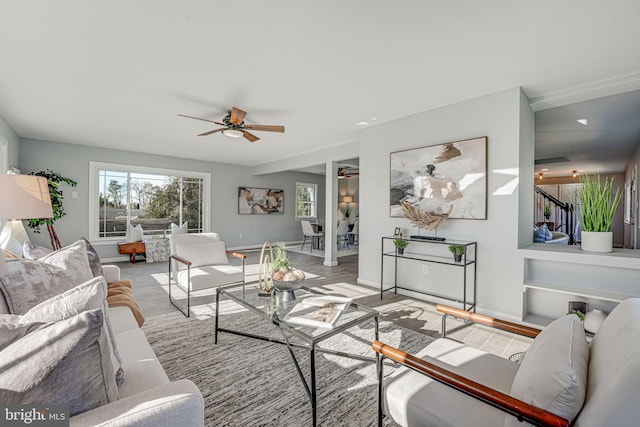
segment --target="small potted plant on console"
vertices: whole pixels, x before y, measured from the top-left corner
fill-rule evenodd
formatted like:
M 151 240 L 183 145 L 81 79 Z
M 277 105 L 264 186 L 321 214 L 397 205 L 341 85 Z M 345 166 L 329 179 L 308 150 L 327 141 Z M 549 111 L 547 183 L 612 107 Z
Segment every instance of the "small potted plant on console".
M 394 239 L 394 244 L 396 248 L 397 252 L 397 254 L 402 254 L 404 253 L 404 249 L 408 246 L 409 242 L 407 240 L 403 239 Z
M 456 262 L 461 262 L 463 254 L 465 253 L 465 247 L 466 246 L 453 244 L 448 246 L 449 251 L 453 254 L 455 263 Z

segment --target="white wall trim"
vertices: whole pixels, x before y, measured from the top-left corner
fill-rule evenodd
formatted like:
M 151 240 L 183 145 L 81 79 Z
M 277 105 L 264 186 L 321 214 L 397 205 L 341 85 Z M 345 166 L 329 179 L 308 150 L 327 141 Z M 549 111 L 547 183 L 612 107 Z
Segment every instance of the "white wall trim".
M 566 89 L 532 98 L 530 101 L 530 105 L 534 112 L 567 105 L 590 100 L 623 93 L 640 89 L 640 72 L 639 72 L 604 80 L 603 80 Z

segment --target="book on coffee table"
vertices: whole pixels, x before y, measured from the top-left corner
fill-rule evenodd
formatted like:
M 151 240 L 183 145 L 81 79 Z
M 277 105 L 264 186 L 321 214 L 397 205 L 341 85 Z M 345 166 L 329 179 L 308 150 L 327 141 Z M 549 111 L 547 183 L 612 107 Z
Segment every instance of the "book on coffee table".
M 283 319 L 288 322 L 308 326 L 326 328 L 331 328 L 338 320 L 342 314 L 348 307 L 352 300 L 349 298 L 333 296 L 319 296 L 317 297 L 309 297 L 304 299 L 295 306 Z

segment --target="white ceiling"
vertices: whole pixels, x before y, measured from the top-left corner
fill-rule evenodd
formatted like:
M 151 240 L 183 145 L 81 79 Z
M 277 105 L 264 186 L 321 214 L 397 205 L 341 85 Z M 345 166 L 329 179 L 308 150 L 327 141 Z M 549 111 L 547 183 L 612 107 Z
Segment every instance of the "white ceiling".
M 541 172 L 548 177 L 566 177 L 571 175 L 574 169 L 579 174 L 599 173 L 604 174 L 624 172 L 633 153 L 640 143 L 640 89 L 621 94 L 609 96 L 536 112 L 535 119 L 536 126 L 535 141 L 536 174 Z M 564 162 L 549 162 L 544 159 L 564 158 L 568 160 Z M 587 125 L 583 125 L 576 120 L 587 119 Z
M 357 140 L 358 122 L 376 117 L 378 123 L 520 85 L 531 98 L 565 89 L 639 72 L 640 2 L 636 0 L 594 1 L 577 0 L 524 2 L 511 0 L 423 1 L 252 1 L 230 2 L 195 0 L 169 1 L 0 0 L 0 114 L 21 137 L 107 147 L 244 165 L 255 165 Z M 248 111 L 246 123 L 286 125 L 286 134 L 256 132 L 262 139 L 254 144 L 216 134 L 205 137 L 195 136 L 218 126 L 175 116 L 179 113 L 220 120 L 232 105 Z

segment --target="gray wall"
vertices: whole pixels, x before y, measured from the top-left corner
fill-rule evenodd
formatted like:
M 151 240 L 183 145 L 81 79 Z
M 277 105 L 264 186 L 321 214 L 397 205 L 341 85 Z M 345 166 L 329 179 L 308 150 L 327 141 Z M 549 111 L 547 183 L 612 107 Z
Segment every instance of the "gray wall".
M 319 191 L 319 212 L 324 212 L 324 177 L 310 174 L 290 172 L 268 174 L 256 176 L 250 167 L 200 161 L 86 146 L 24 139 L 20 144 L 19 164 L 24 174 L 49 168 L 78 182 L 78 186 L 73 190 L 78 192 L 78 199 L 71 198 L 71 187 L 65 188 L 64 205 L 67 215 L 55 224 L 56 230 L 63 244 L 68 244 L 83 236 L 88 236 L 89 202 L 88 198 L 89 162 L 93 161 L 162 168 L 211 173 L 211 231 L 219 232 L 229 247 L 249 247 L 262 245 L 265 240 L 276 241 L 294 241 L 303 239 L 299 222 L 295 220 L 295 181 L 317 183 Z M 238 186 L 250 186 L 266 188 L 282 188 L 285 192 L 285 213 L 281 215 L 238 215 Z M 102 258 L 118 257 L 115 243 L 97 246 Z M 33 241 L 44 246 L 49 246 L 48 236 L 44 227 L 40 236 L 29 231 Z
M 2 117 L 0 117 L 0 138 L 4 139 L 8 144 L 8 165 L 15 166 L 17 167 L 19 163 L 19 138 L 15 131 L 14 131 Z
M 448 220 L 438 228 L 438 236 L 478 242 L 477 301 L 483 312 L 501 313 L 519 317 L 521 313 L 523 262 L 518 254 L 519 238 L 525 241 L 525 234 L 520 231 L 519 217 L 530 218 L 532 213 L 522 213 L 519 209 L 530 209 L 531 201 L 520 202 L 520 176 L 527 176 L 533 164 L 533 150 L 520 150 L 520 143 L 533 145 L 533 112 L 523 100 L 523 94 L 518 87 L 508 90 L 395 120 L 361 131 L 360 152 L 360 210 L 367 213 L 361 216 L 360 231 L 359 282 L 378 287 L 380 282 L 381 237 L 392 235 L 395 227 L 402 227 L 407 235 L 419 233 L 405 218 L 390 218 L 389 213 L 389 172 L 381 173 L 389 170 L 389 156 L 391 152 L 484 136 L 488 137 L 487 220 Z M 406 286 L 461 295 L 461 282 L 452 274 L 451 269 L 440 269 L 431 265 L 427 274 L 421 273 L 420 262 L 401 264 L 400 276 Z M 392 281 L 393 261 L 384 261 L 390 276 L 385 278 L 387 285 Z M 531 235 L 529 231 L 527 241 L 520 243 L 531 244 Z M 526 170 L 527 175 L 522 175 L 521 164 Z M 526 179 L 525 185 L 530 186 L 530 179 Z M 521 135 L 521 126 L 527 129 Z

